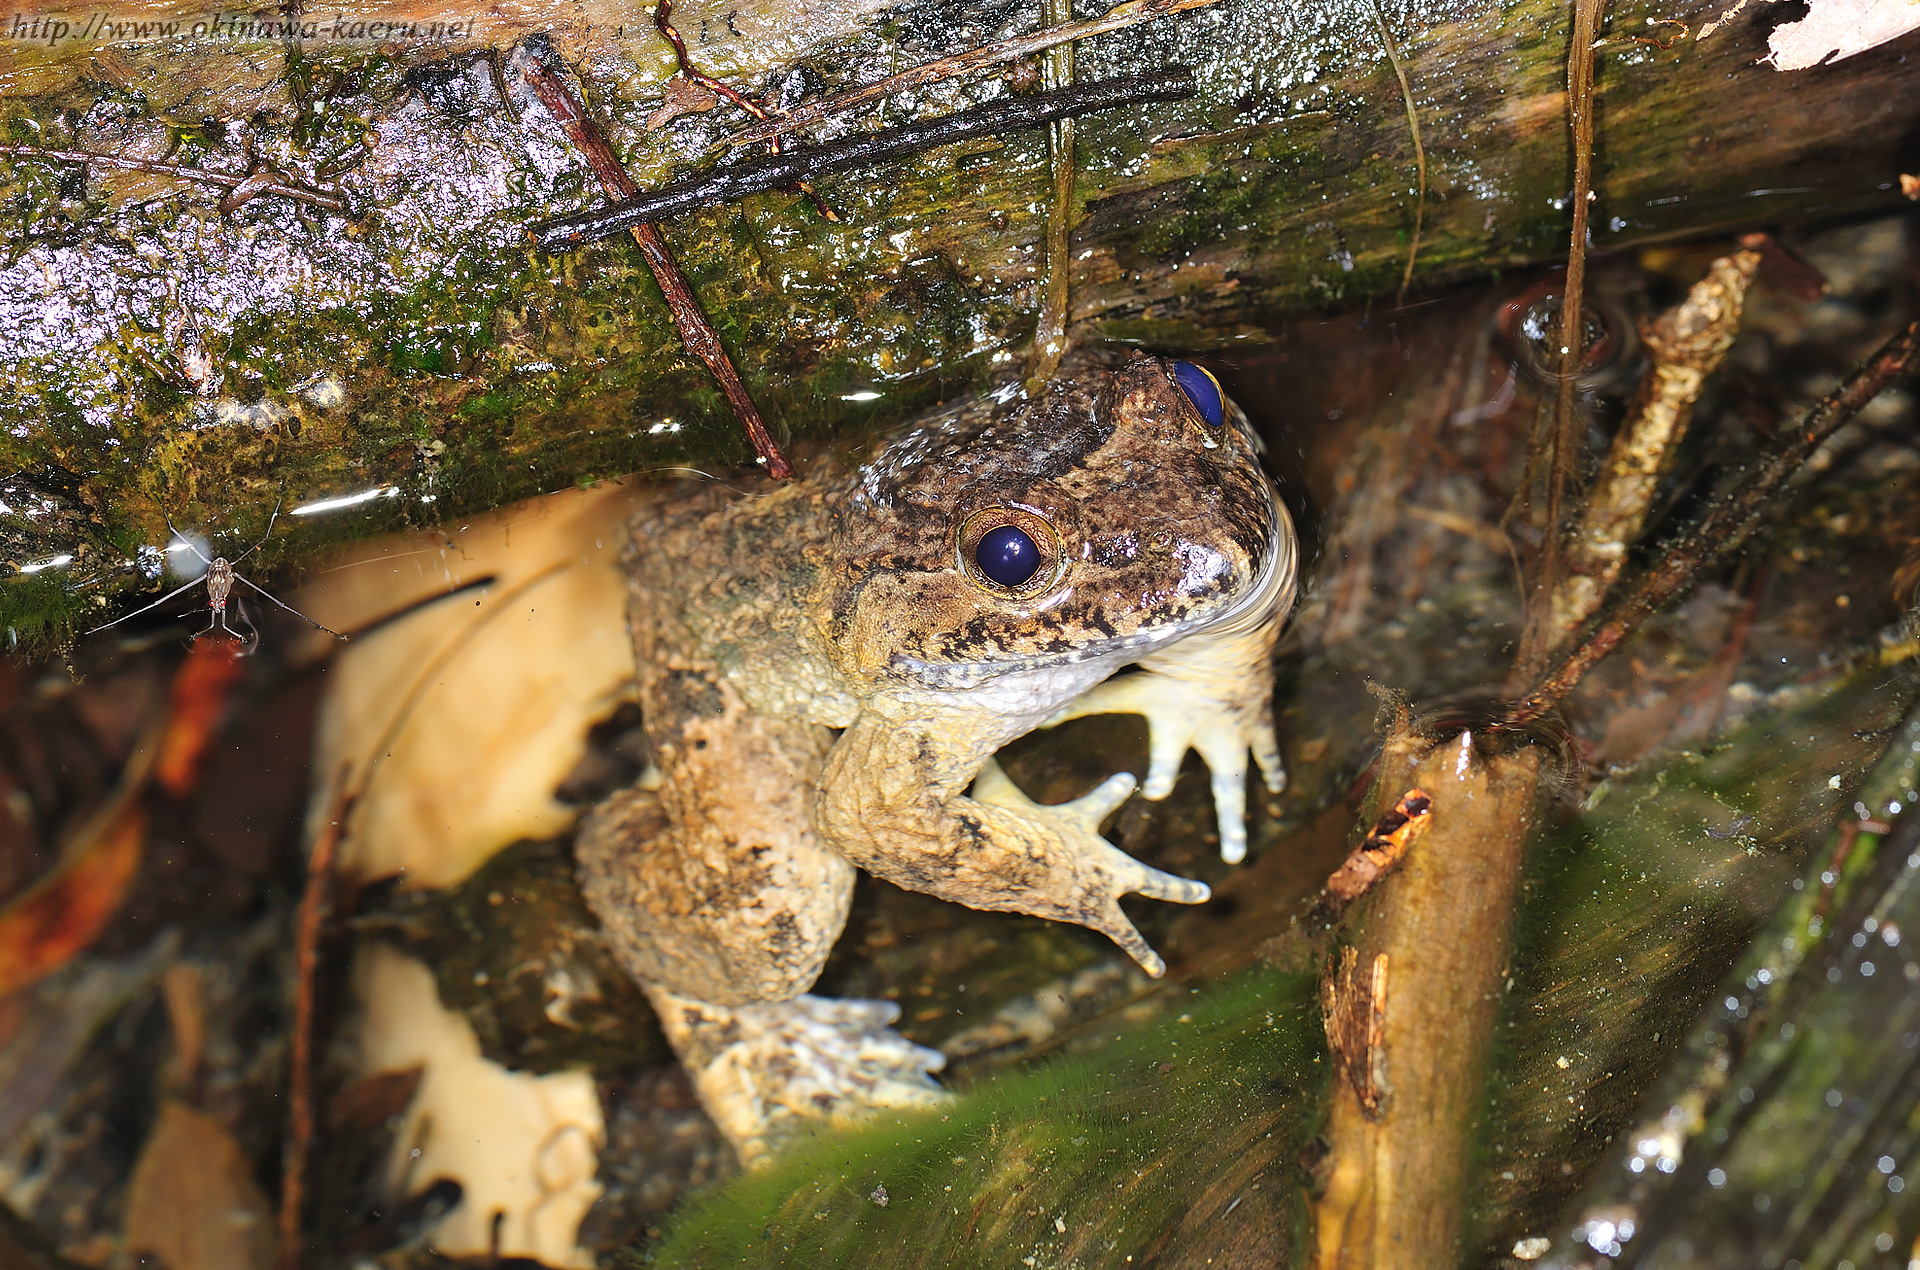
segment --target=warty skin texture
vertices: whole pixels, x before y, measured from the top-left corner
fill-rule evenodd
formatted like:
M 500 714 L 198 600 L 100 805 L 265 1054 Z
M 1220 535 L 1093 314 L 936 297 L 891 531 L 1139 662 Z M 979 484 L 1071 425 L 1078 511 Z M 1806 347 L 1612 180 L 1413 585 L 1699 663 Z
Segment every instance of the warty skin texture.
M 714 485 L 647 512 L 634 524 L 629 567 L 641 700 L 659 780 L 611 799 L 590 818 L 579 842 L 583 885 L 625 964 L 649 989 L 710 1108 L 749 1159 L 760 1157 L 796 1120 L 937 1097 L 927 1074 L 940 1059 L 891 1033 L 886 1007 L 805 998 L 845 920 L 855 865 L 904 887 L 963 904 L 1075 922 L 1105 933 L 1154 975 L 1163 965 L 1117 907 L 1122 894 L 1200 903 L 1208 888 L 1141 865 L 1099 837 L 1098 824 L 1136 788 L 1124 772 L 1064 806 L 1034 805 L 1000 771 L 992 755 L 1015 737 L 1079 713 L 1145 713 L 1154 734 L 1148 796 L 1165 796 L 1190 745 L 1210 762 L 1227 858 L 1244 850 L 1244 781 L 1250 752 L 1274 789 L 1283 781 L 1271 720 L 1271 648 L 1294 592 L 1294 534 L 1239 412 L 1210 428 L 1159 359 L 1137 355 L 1115 370 L 1082 362 L 1039 399 L 997 409 L 985 401 L 910 426 L 866 462 L 821 460 L 804 480 L 747 494 Z M 1015 524 L 1041 547 L 1041 567 L 1019 587 L 991 583 L 969 556 L 982 532 Z M 817 1038 L 805 1062 L 791 1054 Z

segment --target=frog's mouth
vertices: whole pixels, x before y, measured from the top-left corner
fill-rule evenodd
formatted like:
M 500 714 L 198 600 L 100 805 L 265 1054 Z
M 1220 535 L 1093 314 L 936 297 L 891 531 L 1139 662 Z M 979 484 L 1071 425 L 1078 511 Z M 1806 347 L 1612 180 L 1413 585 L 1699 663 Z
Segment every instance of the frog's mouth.
M 1280 621 L 1292 607 L 1297 591 L 1297 538 L 1289 513 L 1269 482 L 1266 492 L 1270 507 L 1270 523 L 1272 528 L 1255 585 L 1238 601 L 1224 612 L 1201 620 L 1208 637 L 1227 638 L 1237 637 L 1271 620 Z M 1182 625 L 1190 631 L 1197 624 L 1190 622 Z

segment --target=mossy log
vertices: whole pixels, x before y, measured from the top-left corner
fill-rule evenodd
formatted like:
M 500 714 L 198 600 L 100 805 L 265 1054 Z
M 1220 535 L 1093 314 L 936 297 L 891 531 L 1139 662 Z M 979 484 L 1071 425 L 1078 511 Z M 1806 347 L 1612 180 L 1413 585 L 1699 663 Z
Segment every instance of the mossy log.
M 163 542 L 162 512 L 236 549 L 261 531 L 272 507 L 378 489 L 388 495 L 275 540 L 258 561 L 620 472 L 744 461 L 741 432 L 704 368 L 684 353 L 651 276 L 621 239 L 550 256 L 527 245 L 527 224 L 599 203 L 598 185 L 517 75 L 528 37 L 547 34 L 644 189 L 703 162 L 744 116 L 731 106 L 650 123 L 674 64 L 668 45 L 627 7 L 582 3 L 507 19 L 425 7 L 348 14 L 287 35 L 240 21 L 195 35 L 207 15 L 161 0 L 139 16 L 180 23 L 172 39 L 115 28 L 103 45 L 78 11 L 0 43 L 0 142 L 138 158 L 233 176 L 262 170 L 345 199 L 345 214 L 272 192 L 253 197 L 175 174 L 7 155 L 0 167 L 0 215 L 9 249 L 0 273 L 0 470 L 9 476 L 0 540 L 12 568 L 72 559 L 0 588 L 0 616 L 15 642 L 57 641 L 127 606 L 113 594 L 141 581 L 139 546 Z M 1081 80 L 1178 62 L 1196 68 L 1197 96 L 1082 120 L 1071 267 L 1073 335 L 1232 355 L 1292 311 L 1395 296 L 1411 255 L 1415 291 L 1565 254 L 1564 7 L 1553 3 L 1291 6 L 1276 0 L 1226 1 L 1082 43 Z M 1026 132 L 820 183 L 841 223 L 827 224 L 805 199 L 776 192 L 680 219 L 666 234 L 758 400 L 789 439 L 862 434 L 1024 362 L 1038 291 L 1050 183 L 1044 135 Z M 1621 0 L 1600 53 L 1596 248 L 1886 208 L 1899 201 L 1899 157 L 1920 119 L 1911 36 L 1832 66 L 1788 74 L 1762 64 L 1769 18 L 1752 10 L 1698 39 L 1720 0 Z M 1023 7 L 691 1 L 674 12 L 701 68 L 767 95 L 844 87 L 1034 25 Z M 825 136 L 1016 91 L 1018 68 L 1001 77 L 932 86 L 827 127 Z M 1424 143 L 1424 193 L 1402 90 L 1384 53 L 1382 25 L 1396 33 Z M 369 20 L 421 22 L 416 35 L 369 39 Z

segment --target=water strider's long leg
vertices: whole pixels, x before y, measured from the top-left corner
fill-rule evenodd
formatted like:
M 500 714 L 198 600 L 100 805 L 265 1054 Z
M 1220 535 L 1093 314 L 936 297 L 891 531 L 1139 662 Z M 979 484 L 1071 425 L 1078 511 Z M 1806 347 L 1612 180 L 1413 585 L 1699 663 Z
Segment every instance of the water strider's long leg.
M 100 626 L 95 627 L 81 633 L 84 637 L 112 627 L 161 605 L 200 584 L 203 579 L 196 578 L 142 607 Z
M 279 600 L 270 593 L 248 579 L 236 573 L 234 579 L 242 583 L 275 605 L 299 618 L 315 628 L 345 642 L 347 637 L 315 621 L 303 613 Z

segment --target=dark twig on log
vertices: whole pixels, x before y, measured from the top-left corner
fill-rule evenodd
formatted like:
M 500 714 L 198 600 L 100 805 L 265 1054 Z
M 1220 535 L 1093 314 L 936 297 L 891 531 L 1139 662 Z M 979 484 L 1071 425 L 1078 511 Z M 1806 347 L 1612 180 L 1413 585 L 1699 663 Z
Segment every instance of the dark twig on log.
M 671 20 L 673 0 L 657 0 L 654 16 L 656 29 L 674 49 L 681 77 L 731 102 L 762 122 L 773 118 L 775 114 L 748 95 L 696 69 L 685 43 Z M 824 220 L 838 224 L 839 218 L 809 183 L 802 181 L 789 188 L 791 192 L 808 196 Z M 782 139 L 776 136 L 770 140 L 770 152 L 777 153 L 783 149 Z
M 885 97 L 932 82 L 959 77 L 1044 52 L 1059 45 L 1088 38 L 1169 15 L 1212 5 L 1219 0 L 1126 0 L 1098 18 L 1045 28 L 1033 33 L 936 60 L 855 89 L 816 100 L 725 139 L 723 146 L 737 147 L 771 139 Z
M 354 796 L 345 787 L 334 803 L 331 817 L 315 839 L 309 855 L 306 881 L 297 915 L 295 933 L 295 993 L 288 1076 L 289 1121 L 278 1220 L 278 1264 L 282 1270 L 298 1270 L 302 1259 L 300 1233 L 306 1165 L 314 1130 L 312 1103 L 312 1055 L 319 945 L 333 878 L 333 863 Z
M 222 209 L 230 211 L 246 200 L 262 194 L 276 195 L 339 213 L 347 211 L 347 201 L 338 194 L 301 185 L 270 169 L 263 168 L 245 175 L 233 175 L 170 162 L 71 150 L 7 144 L 0 146 L 0 155 L 88 165 L 98 165 L 171 177 L 186 181 L 212 185 L 227 189 L 229 193 L 222 201 Z
M 1818 404 L 1794 430 L 1783 433 L 1742 482 L 1721 499 L 1684 537 L 1663 551 L 1657 564 L 1529 691 L 1522 696 L 1498 726 L 1507 729 L 1522 727 L 1544 716 L 1581 681 L 1586 672 L 1622 643 L 1647 617 L 1688 588 L 1703 567 L 1741 546 L 1758 526 L 1774 496 L 1828 438 L 1899 377 L 1912 371 L 1920 354 L 1920 319 L 1916 319 L 1879 349 L 1861 368 Z
M 711 322 L 707 319 L 691 286 L 678 267 L 662 235 L 649 217 L 634 217 L 606 231 L 629 230 L 663 292 L 684 346 L 707 365 L 748 433 L 755 450 L 775 479 L 791 479 L 794 469 L 779 448 Z M 532 58 L 526 72 L 527 81 L 575 146 L 582 151 L 608 196 L 631 200 L 638 189 L 608 144 L 557 73 L 538 58 Z
M 1042 125 L 1115 106 L 1184 98 L 1195 92 L 1191 69 L 1173 66 L 1159 71 L 1082 85 L 1031 97 L 1005 98 L 947 116 L 915 122 L 825 145 L 742 161 L 708 174 L 679 181 L 615 205 L 535 224 L 528 230 L 537 245 L 552 249 L 611 236 L 618 232 L 716 203 L 728 202 L 801 180 L 855 169 L 953 143 Z

